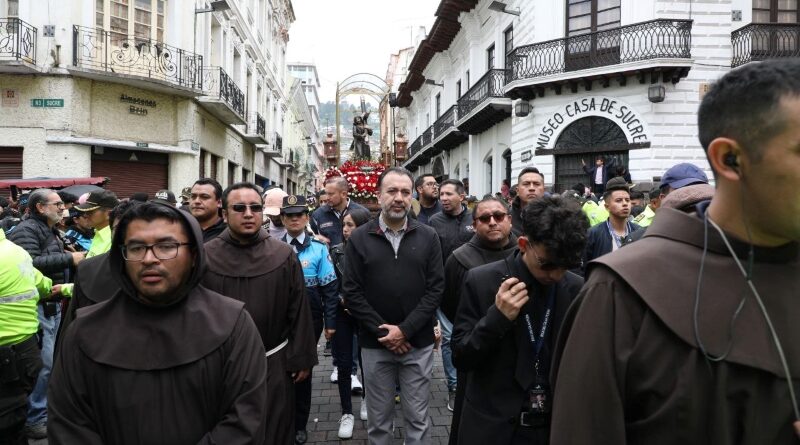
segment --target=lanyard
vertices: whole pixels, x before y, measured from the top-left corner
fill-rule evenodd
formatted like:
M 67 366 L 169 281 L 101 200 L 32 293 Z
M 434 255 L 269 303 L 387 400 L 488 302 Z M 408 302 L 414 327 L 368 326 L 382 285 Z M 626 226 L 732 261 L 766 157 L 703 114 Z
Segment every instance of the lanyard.
M 537 379 L 539 376 L 539 369 L 540 353 L 544 343 L 546 335 L 550 322 L 555 300 L 555 286 L 552 285 L 548 293 L 546 307 L 538 340 L 536 339 L 531 318 L 529 313 L 525 313 L 525 319 L 530 341 L 534 352 L 534 363 Z
M 622 238 L 628 236 L 631 231 L 630 223 L 626 221 L 626 230 L 625 234 L 621 237 L 617 235 L 611 226 L 609 220 L 606 220 L 606 224 L 609 232 L 613 240 L 618 248 L 622 246 Z

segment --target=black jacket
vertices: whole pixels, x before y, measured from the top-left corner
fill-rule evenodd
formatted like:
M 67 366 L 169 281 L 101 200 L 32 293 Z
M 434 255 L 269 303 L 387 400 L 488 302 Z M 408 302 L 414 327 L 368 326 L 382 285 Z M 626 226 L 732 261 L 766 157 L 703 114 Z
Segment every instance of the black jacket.
M 455 216 L 442 212 L 436 214 L 430 217 L 428 224 L 436 230 L 441 242 L 443 262 L 451 255 L 453 251 L 467 242 L 473 237 L 474 231 L 472 213 L 467 207 L 462 205 L 462 209 L 461 213 Z
M 433 327 L 434 314 L 440 303 L 444 286 L 443 267 L 440 244 L 436 232 L 431 228 L 409 218 L 406 231 L 400 243 L 397 255 L 381 229 L 377 217 L 354 230 L 345 248 L 346 261 L 343 287 L 343 294 L 347 307 L 363 328 L 360 332 L 360 343 L 363 348 L 381 348 L 378 338 L 386 335 L 386 330 L 377 328 L 383 324 L 397 325 L 414 348 L 430 346 L 434 342 Z
M 517 237 L 511 234 L 508 243 L 500 249 L 493 249 L 488 247 L 475 235 L 471 240 L 455 250 L 447 259 L 444 269 L 445 277 L 445 289 L 440 309 L 451 322 L 454 320 L 460 299 L 462 287 L 466 274 L 470 269 L 506 258 L 510 254 L 517 248 Z
M 518 237 L 523 234 L 523 223 L 522 214 L 523 208 L 519 197 L 516 197 L 513 201 L 511 206 L 512 224 L 512 234 Z
M 343 242 L 342 227 L 342 219 L 350 210 L 359 209 L 367 210 L 366 208 L 349 199 L 348 205 L 338 217 L 333 208 L 326 204 L 312 212 L 310 220 L 310 227 L 314 233 L 318 233 L 328 238 L 330 245 L 335 245 Z
M 613 248 L 612 243 L 613 241 L 605 221 L 591 228 L 588 233 L 587 238 L 587 243 L 584 251 L 584 255 L 582 263 L 585 269 L 590 261 L 608 253 L 612 252 Z M 628 233 L 632 234 L 641 227 L 634 223 L 628 221 Z M 632 241 L 629 234 L 626 240 L 623 240 L 623 245 Z
M 52 280 L 54 284 L 60 284 L 65 282 L 67 273 L 73 264 L 72 254 L 64 252 L 63 242 L 59 238 L 57 229 L 48 227 L 45 217 L 34 215 L 20 222 L 8 236 L 9 240 L 26 250 L 32 258 L 34 267 Z
M 523 317 L 524 311 L 532 314 L 534 331 L 538 333 L 541 326 L 546 296 L 552 290 L 538 283 L 523 264 L 517 251 L 506 259 L 472 269 L 467 274 L 454 324 L 451 344 L 454 363 L 460 372 L 467 372 L 465 397 L 458 433 L 458 444 L 509 443 L 518 423 L 523 406 L 528 402 L 528 388 L 535 378 L 531 347 Z M 569 271 L 561 281 L 554 285 L 555 299 L 551 322 L 541 354 L 540 375 L 546 379 L 557 335 L 569 306 L 580 290 L 584 280 Z M 515 321 L 508 320 L 495 305 L 495 296 L 504 275 L 515 276 L 527 284 L 530 299 Z M 546 425 L 539 433 L 546 440 L 548 429 Z
M 202 229 L 203 241 L 205 243 L 215 238 L 219 235 L 227 228 L 227 224 L 225 222 L 223 218 L 219 218 L 219 220 L 213 225 L 203 230 Z

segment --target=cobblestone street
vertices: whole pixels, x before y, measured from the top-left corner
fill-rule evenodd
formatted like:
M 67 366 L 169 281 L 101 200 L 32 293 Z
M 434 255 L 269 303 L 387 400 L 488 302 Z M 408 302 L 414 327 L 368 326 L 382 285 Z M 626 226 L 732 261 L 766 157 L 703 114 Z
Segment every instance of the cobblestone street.
M 350 444 L 367 444 L 366 422 L 359 419 L 358 412 L 360 405 L 360 396 L 353 396 L 353 410 L 356 418 L 353 439 L 345 441 L 338 439 L 338 422 L 341 417 L 341 411 L 337 386 L 329 381 L 332 370 L 332 358 L 323 356 L 322 352 L 324 345 L 324 341 L 318 345 L 320 364 L 314 370 L 311 413 L 307 428 L 308 434 L 308 443 L 323 444 L 331 444 L 339 442 Z M 432 420 L 431 437 L 431 444 L 446 444 L 448 440 L 451 420 L 451 412 L 446 408 L 448 394 L 442 366 L 441 355 L 439 351 L 435 351 L 432 385 L 432 391 L 429 408 L 429 414 Z M 395 444 L 403 444 L 403 426 L 402 413 L 399 404 L 396 404 L 396 413 Z

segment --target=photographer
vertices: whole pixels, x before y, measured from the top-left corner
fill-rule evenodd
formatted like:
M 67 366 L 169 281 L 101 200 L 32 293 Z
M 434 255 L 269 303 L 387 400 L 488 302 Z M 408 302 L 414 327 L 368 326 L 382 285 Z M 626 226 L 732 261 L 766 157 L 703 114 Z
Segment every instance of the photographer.
M 466 387 L 457 440 L 458 444 L 514 443 L 546 444 L 549 433 L 551 393 L 549 382 L 549 370 L 556 337 L 568 307 L 581 288 L 583 280 L 568 270 L 580 264 L 589 222 L 576 203 L 556 196 L 535 199 L 522 211 L 523 235 L 518 238 L 519 249 L 503 260 L 472 269 L 467 273 L 455 319 L 452 340 L 455 367 L 466 376 Z

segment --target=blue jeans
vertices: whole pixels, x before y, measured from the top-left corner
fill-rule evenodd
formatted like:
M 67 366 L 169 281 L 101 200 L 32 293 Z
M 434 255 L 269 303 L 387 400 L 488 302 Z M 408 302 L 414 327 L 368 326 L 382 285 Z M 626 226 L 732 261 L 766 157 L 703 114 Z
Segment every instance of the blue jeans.
M 442 334 L 441 349 L 442 358 L 448 389 L 450 391 L 455 391 L 457 384 L 457 373 L 452 360 L 452 350 L 450 346 L 450 342 L 453 328 L 451 321 L 446 317 L 440 309 L 437 309 L 436 315 L 440 323 L 441 333 Z
M 42 367 L 33 390 L 28 398 L 29 406 L 26 424 L 30 426 L 47 423 L 47 389 L 53 363 L 54 344 L 59 327 L 61 318 L 61 311 L 60 304 L 56 304 L 56 314 L 50 317 L 45 317 L 43 313 L 43 305 L 38 305 L 37 309 L 39 322 L 41 331 L 41 351 Z

